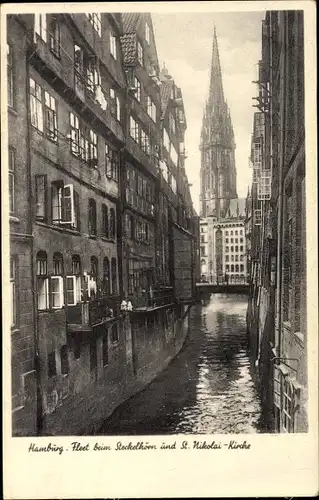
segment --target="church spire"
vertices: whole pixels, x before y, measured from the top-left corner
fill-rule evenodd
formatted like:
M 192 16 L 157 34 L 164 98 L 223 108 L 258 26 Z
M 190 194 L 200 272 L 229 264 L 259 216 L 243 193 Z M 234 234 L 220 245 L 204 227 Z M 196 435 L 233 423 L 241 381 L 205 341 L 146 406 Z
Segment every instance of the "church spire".
M 212 52 L 211 69 L 210 75 L 209 98 L 209 103 L 215 105 L 224 103 L 224 97 L 222 79 L 221 69 L 219 55 L 218 43 L 216 31 L 216 27 L 214 25 L 214 31 L 212 48 Z

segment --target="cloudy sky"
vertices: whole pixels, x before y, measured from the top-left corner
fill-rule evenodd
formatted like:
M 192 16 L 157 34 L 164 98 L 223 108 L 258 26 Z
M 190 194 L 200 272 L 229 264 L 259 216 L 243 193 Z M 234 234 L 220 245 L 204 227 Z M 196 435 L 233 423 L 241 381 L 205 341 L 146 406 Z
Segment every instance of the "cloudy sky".
M 257 64 L 261 56 L 261 22 L 264 17 L 264 12 L 190 13 L 152 13 L 159 62 L 162 67 L 164 61 L 169 72 L 182 90 L 186 112 L 187 127 L 186 146 L 188 157 L 186 167 L 189 180 L 192 185 L 192 195 L 195 208 L 199 210 L 199 184 L 200 161 L 199 143 L 201 126 L 204 105 L 208 95 L 209 74 L 211 60 L 213 27 L 215 23 L 218 40 L 220 59 L 223 77 L 224 93 L 229 105 L 234 129 L 236 145 L 237 188 L 239 197 L 245 197 L 251 178 L 251 170 L 248 165 L 253 114 L 254 110 L 252 97 L 256 95 L 256 86 L 251 82 L 257 79 Z

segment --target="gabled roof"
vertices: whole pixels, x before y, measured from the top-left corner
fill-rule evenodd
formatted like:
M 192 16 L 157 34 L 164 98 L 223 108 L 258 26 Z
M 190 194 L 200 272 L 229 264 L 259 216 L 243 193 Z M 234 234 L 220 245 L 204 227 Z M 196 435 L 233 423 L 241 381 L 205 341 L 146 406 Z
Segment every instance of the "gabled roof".
M 171 91 L 174 84 L 174 80 L 170 80 L 165 82 L 161 82 L 160 87 L 161 106 L 162 110 L 162 118 L 164 117 L 166 112 L 169 100 L 171 95 Z
M 122 15 L 123 29 L 124 34 L 129 34 L 135 32 L 137 28 L 139 21 L 140 21 L 141 13 L 123 13 Z
M 137 61 L 136 62 L 137 57 L 136 48 L 136 35 L 135 33 L 132 33 L 128 34 L 124 34 L 121 38 L 122 51 L 123 55 L 124 64 L 127 65 L 135 65 Z
M 225 218 L 233 218 L 231 219 L 241 218 L 245 217 L 245 198 L 236 198 L 230 200 L 229 208 L 226 213 Z

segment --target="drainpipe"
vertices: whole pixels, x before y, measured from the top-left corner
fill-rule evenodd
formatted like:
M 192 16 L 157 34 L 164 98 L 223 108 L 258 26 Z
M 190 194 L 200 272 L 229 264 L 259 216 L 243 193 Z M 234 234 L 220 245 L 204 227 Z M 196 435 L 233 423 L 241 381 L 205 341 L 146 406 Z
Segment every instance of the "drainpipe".
M 28 199 L 30 210 L 30 218 L 29 227 L 30 235 L 32 235 L 31 242 L 31 281 L 33 300 L 34 335 L 34 365 L 36 381 L 36 432 L 38 436 L 42 434 L 43 428 L 43 412 L 42 397 L 41 382 L 40 361 L 39 342 L 37 301 L 36 286 L 34 262 L 34 249 L 33 226 L 33 208 L 32 185 L 31 162 L 31 138 L 29 118 L 30 117 L 29 86 L 30 73 L 29 72 L 29 59 L 26 54 L 26 99 L 27 121 L 27 149 L 26 153 L 27 157 L 27 169 Z
M 277 240 L 277 262 L 276 285 L 276 313 L 275 344 L 277 355 L 280 356 L 281 352 L 281 312 L 282 272 L 282 246 L 283 224 L 283 178 L 285 145 L 286 134 L 285 132 L 286 118 L 285 114 L 286 110 L 286 98 L 285 85 L 286 67 L 287 29 L 284 21 L 284 31 L 282 38 L 282 52 L 283 50 L 282 64 L 280 69 L 282 72 L 280 79 L 281 83 L 280 96 L 280 103 L 281 107 L 280 112 L 281 117 L 280 130 L 281 153 L 280 157 L 279 180 L 278 207 L 278 217 Z M 286 22 L 286 12 L 283 12 L 284 20 Z

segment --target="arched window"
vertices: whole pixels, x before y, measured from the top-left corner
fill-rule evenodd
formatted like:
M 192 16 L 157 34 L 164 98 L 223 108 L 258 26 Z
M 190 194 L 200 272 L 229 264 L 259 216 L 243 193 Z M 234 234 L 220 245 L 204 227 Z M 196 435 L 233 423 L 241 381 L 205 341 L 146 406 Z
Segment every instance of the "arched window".
M 49 309 L 49 281 L 47 267 L 47 255 L 45 251 L 38 251 L 36 258 L 36 263 L 37 285 L 37 306 L 39 310 L 44 310 Z
M 74 305 L 81 302 L 81 260 L 79 255 L 72 255 L 72 275 L 67 277 L 66 285 L 67 287 L 67 305 Z
M 232 263 L 231 268 L 231 272 L 234 272 L 234 266 Z
M 109 226 L 110 230 L 110 239 L 115 239 L 115 212 L 113 208 L 111 208 L 110 211 L 110 222 Z
M 109 238 L 109 226 L 108 211 L 108 207 L 104 204 L 102 204 L 102 235 L 107 238 Z
M 62 276 L 63 274 L 63 257 L 61 253 L 57 252 L 56 251 L 53 255 L 53 274 L 56 276 Z
M 237 263 L 235 266 L 235 272 L 238 273 L 239 271 L 239 266 Z
M 91 257 L 91 267 L 90 274 L 88 282 L 88 296 L 90 297 L 94 297 L 97 293 L 98 272 L 98 260 L 95 256 Z
M 104 295 L 110 295 L 110 263 L 108 258 L 106 256 L 103 261 L 103 291 Z
M 112 295 L 116 295 L 117 293 L 117 262 L 115 258 L 112 258 L 111 261 L 111 270 L 112 288 Z
M 63 286 L 63 258 L 62 254 L 57 252 L 53 256 L 53 272 L 54 276 L 51 277 L 51 290 L 52 304 L 52 308 L 56 309 L 60 308 L 64 305 Z
M 91 199 L 89 201 L 88 220 L 88 231 L 90 235 L 96 235 L 96 204 L 95 200 Z

